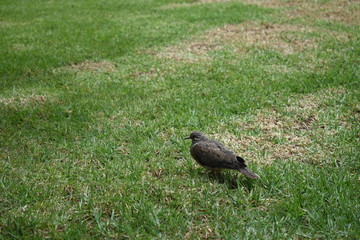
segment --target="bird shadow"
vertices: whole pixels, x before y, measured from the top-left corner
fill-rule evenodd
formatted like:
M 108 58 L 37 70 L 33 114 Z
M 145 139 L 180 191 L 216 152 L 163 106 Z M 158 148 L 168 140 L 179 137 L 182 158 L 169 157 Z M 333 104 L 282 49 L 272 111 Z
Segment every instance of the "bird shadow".
M 198 170 L 198 171 L 194 170 L 192 174 L 197 175 L 199 175 L 210 180 L 210 181 L 217 182 L 221 184 L 225 184 L 228 188 L 233 190 L 236 189 L 243 187 L 244 188 L 249 192 L 251 192 L 254 188 L 253 184 L 254 184 L 252 179 L 242 177 L 242 176 L 238 174 L 234 174 L 230 172 L 210 171 L 202 171 Z
M 238 182 L 234 179 L 230 178 L 227 174 L 224 174 L 218 171 L 209 171 L 211 172 L 207 172 L 207 176 L 210 180 L 215 181 L 219 183 L 227 185 L 229 189 L 237 189 L 239 186 Z

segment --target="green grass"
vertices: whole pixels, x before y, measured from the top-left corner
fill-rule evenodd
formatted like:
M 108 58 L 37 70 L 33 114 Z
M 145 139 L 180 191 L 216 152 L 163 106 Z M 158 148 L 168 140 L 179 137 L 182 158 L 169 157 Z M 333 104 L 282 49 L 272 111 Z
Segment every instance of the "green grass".
M 0 239 L 85 239 L 89 238 L 140 239 L 356 239 L 360 237 L 359 130 L 360 26 L 340 22 L 314 21 L 299 18 L 287 19 L 283 9 L 272 9 L 236 2 L 209 3 L 188 5 L 196 1 L 157 0 L 153 1 L 1 1 L 0 6 L 0 165 Z M 255 21 L 268 24 L 285 24 L 317 29 L 311 32 L 290 30 L 275 37 L 288 44 L 307 39 L 317 44 L 286 55 L 271 44 L 263 46 L 254 45 L 244 46 L 243 42 L 218 42 L 220 48 L 211 48 L 197 59 L 187 59 L 182 45 L 226 24 L 237 25 Z M 189 153 L 190 142 L 182 140 L 194 130 L 199 130 L 228 144 L 248 161 L 249 168 L 261 176 L 261 180 L 250 180 L 235 172 L 225 171 L 219 178 L 196 165 Z M 184 59 L 162 57 L 167 47 L 173 47 Z M 97 64 L 94 69 L 81 66 L 95 62 L 108 64 L 109 68 Z

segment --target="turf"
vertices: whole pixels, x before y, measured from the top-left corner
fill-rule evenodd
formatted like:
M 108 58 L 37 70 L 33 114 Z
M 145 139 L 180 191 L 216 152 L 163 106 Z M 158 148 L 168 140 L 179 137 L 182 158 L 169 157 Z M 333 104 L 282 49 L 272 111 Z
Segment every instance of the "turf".
M 127 1 L 29 1 L 1 1 L 0 6 L 0 199 L 0 238 L 5 239 L 137 239 L 356 239 L 360 237 L 359 140 L 359 125 L 360 31 L 357 1 L 223 1 L 147 0 Z M 199 167 L 189 154 L 189 142 L 183 140 L 194 129 L 224 143 L 247 160 L 248 167 L 261 176 L 260 180 L 250 180 L 236 172 L 225 171 L 219 176 Z

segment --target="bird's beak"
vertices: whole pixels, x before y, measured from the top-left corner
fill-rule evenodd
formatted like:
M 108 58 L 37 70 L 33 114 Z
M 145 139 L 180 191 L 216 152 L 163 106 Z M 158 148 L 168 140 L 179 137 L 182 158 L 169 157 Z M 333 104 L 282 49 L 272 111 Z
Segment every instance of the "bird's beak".
M 190 139 L 190 136 L 189 136 L 185 138 L 184 139 L 184 140 L 189 139 Z

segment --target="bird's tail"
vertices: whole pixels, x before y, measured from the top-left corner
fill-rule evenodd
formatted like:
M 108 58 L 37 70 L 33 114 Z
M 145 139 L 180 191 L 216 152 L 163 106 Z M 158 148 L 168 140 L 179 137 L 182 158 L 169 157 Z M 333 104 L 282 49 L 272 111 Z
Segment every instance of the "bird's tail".
M 239 171 L 248 177 L 251 178 L 256 179 L 254 178 L 259 178 L 259 176 L 257 174 L 246 168 L 241 168 Z

